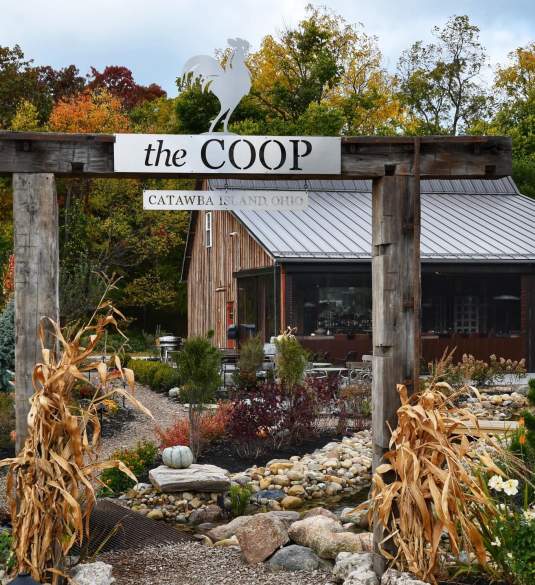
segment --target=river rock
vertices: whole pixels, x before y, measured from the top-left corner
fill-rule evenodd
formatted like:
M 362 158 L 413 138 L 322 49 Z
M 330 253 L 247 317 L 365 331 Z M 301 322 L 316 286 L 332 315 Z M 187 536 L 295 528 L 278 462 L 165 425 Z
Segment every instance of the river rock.
M 246 560 L 250 564 L 255 564 L 263 561 L 272 555 L 275 551 L 288 542 L 289 538 L 286 528 L 282 521 L 275 517 L 271 517 L 267 514 L 259 514 L 251 518 L 236 531 L 236 536 L 240 545 L 243 554 Z
M 325 508 L 321 507 L 314 507 L 305 512 L 302 519 L 305 519 L 311 517 L 321 515 L 319 516 L 324 516 L 330 518 L 334 520 L 338 520 L 337 516 L 331 511 Z
M 235 534 L 232 537 L 220 540 L 214 543 L 213 547 L 234 547 L 239 548 L 239 543 L 237 538 Z
M 175 469 L 162 465 L 149 471 L 149 479 L 155 488 L 161 492 L 168 493 L 189 491 L 196 492 L 222 492 L 227 491 L 230 487 L 230 481 L 227 475 L 227 471 L 217 466 L 205 464 L 192 464 L 189 468 L 183 469 Z
M 115 582 L 115 578 L 112 577 L 112 566 L 106 563 L 99 561 L 96 562 L 78 565 L 72 570 L 71 575 L 77 584 L 78 585 L 111 585 Z
M 328 559 L 335 559 L 339 552 L 350 552 L 354 553 L 369 552 L 372 550 L 372 544 L 371 533 L 366 533 L 356 534 L 349 532 L 345 532 L 340 522 L 321 515 L 316 515 L 294 523 L 289 530 L 290 538 L 296 543 L 313 549 L 321 558 Z
M 286 510 L 290 510 L 300 508 L 304 503 L 302 499 L 296 496 L 288 495 L 282 499 L 281 504 L 282 508 Z
M 333 571 L 333 577 L 337 580 L 344 583 L 344 585 L 379 585 L 379 581 L 373 569 L 373 557 L 372 553 L 354 553 L 342 552 L 337 555 L 335 565 Z
M 155 510 L 150 510 L 146 515 L 147 518 L 154 520 L 162 520 L 164 517 L 163 511 L 160 509 L 153 509 Z
M 291 545 L 283 548 L 276 552 L 269 560 L 266 564 L 271 571 L 313 571 L 318 569 L 322 564 L 322 560 L 309 548 L 298 545 Z
M 383 575 L 381 581 L 381 585 L 427 585 L 429 584 L 418 579 L 414 576 L 408 573 L 402 572 L 397 571 L 393 569 L 388 569 Z
M 254 497 L 255 499 L 259 500 L 263 499 L 281 501 L 286 495 L 284 491 L 275 489 L 268 489 L 264 490 L 257 491 Z
M 306 494 L 305 488 L 301 485 L 297 484 L 290 487 L 289 486 L 288 492 L 287 492 L 289 496 L 302 496 Z

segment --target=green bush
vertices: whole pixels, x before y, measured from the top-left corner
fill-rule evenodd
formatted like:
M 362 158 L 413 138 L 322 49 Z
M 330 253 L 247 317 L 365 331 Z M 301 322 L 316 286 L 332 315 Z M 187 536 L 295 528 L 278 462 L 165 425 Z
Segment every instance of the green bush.
M 10 388 L 9 382 L 12 378 L 8 371 L 14 371 L 15 367 L 15 342 L 14 319 L 14 301 L 12 298 L 7 304 L 0 315 L 0 390 L 8 391 Z
M 178 370 L 165 363 L 152 361 L 131 359 L 128 366 L 134 371 L 135 377 L 138 382 L 149 387 L 156 392 L 166 392 L 171 388 L 179 386 L 180 380 Z
M 154 464 L 158 453 L 158 449 L 156 445 L 149 441 L 143 441 L 138 443 L 136 447 L 132 449 L 122 449 L 113 453 L 111 459 L 120 460 L 135 474 L 138 481 L 144 480 L 149 470 Z M 110 491 L 114 493 L 118 493 L 123 492 L 131 488 L 136 483 L 119 469 L 113 468 L 104 470 L 100 478 Z
M 231 510 L 233 517 L 243 516 L 245 513 L 251 497 L 252 493 L 252 489 L 249 484 L 244 486 L 238 485 L 232 485 L 230 489 Z
M 170 388 L 177 387 L 180 383 L 179 375 L 177 370 L 166 364 L 160 364 L 160 367 L 155 370 L 151 388 L 158 392 L 168 392 Z
M 277 337 L 275 343 L 277 349 L 276 362 L 276 372 L 282 383 L 288 390 L 292 390 L 294 387 L 302 382 L 308 356 L 308 352 L 301 345 L 295 336 L 289 331 L 284 334 Z
M 14 400 L 11 393 L 0 393 L 0 450 L 10 450 L 13 445 L 11 437 L 11 433 L 15 430 L 15 419 Z
M 0 532 L 0 568 L 7 573 L 11 572 L 12 568 L 14 567 L 16 558 L 13 549 L 13 538 L 11 534 L 5 530 Z
M 238 363 L 238 371 L 235 376 L 236 385 L 240 388 L 245 388 L 251 386 L 255 386 L 257 381 L 257 372 L 262 366 L 264 359 L 264 354 L 263 343 L 259 336 L 254 336 L 243 343 L 240 351 L 240 355 Z

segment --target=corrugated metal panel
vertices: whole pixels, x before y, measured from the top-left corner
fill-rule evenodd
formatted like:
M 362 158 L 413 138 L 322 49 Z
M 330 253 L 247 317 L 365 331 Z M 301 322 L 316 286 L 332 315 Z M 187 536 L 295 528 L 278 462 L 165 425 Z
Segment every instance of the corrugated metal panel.
M 425 180 L 422 185 L 422 221 L 421 254 L 423 260 L 434 261 L 463 260 L 468 261 L 535 262 L 535 201 L 519 194 L 513 181 L 509 178 L 494 180 Z M 234 213 L 245 226 L 272 255 L 280 259 L 302 258 L 311 260 L 340 259 L 369 259 L 371 247 L 371 183 L 366 181 L 308 181 L 309 188 L 321 186 L 324 190 L 309 191 L 309 207 L 304 211 L 270 212 L 239 211 Z M 254 181 L 255 188 L 296 188 L 295 183 L 287 181 Z M 250 180 L 228 182 L 228 188 L 253 188 Z M 209 181 L 212 187 L 225 185 L 223 181 Z
M 230 179 L 226 181 L 222 179 L 209 179 L 210 187 L 216 189 L 224 189 L 225 185 L 230 189 L 261 189 L 302 190 L 307 186 L 310 191 L 345 191 L 365 193 L 370 193 L 372 181 L 368 180 L 308 180 L 305 186 L 305 181 L 299 179 L 291 180 L 268 180 Z M 421 193 L 459 193 L 471 195 L 476 194 L 518 194 L 516 186 L 510 176 L 498 179 L 441 179 L 421 180 Z

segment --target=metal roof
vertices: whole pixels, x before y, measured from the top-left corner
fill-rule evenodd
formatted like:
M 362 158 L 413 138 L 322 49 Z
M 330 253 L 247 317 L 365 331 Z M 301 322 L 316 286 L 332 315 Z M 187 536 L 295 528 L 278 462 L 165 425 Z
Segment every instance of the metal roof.
M 421 186 L 422 216 L 421 257 L 423 261 L 508 262 L 535 262 L 535 200 L 521 195 L 510 177 L 493 180 L 423 180 Z M 309 188 L 309 207 L 302 211 L 287 211 L 259 212 L 243 210 L 233 212 L 258 242 L 276 259 L 317 261 L 340 260 L 369 260 L 371 255 L 371 181 L 360 180 L 330 181 L 299 181 L 209 180 L 210 189 L 278 189 L 282 191 Z

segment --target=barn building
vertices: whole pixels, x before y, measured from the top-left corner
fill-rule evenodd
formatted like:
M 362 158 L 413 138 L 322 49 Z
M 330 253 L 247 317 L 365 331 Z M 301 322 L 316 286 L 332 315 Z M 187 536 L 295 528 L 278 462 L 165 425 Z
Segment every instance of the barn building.
M 193 211 L 181 277 L 188 282 L 188 335 L 199 335 L 213 329 L 215 342 L 221 349 L 235 346 L 227 337 L 228 326 L 250 324 L 266 340 L 290 325 L 296 327 L 302 343 L 315 353 L 326 354 L 330 361 L 343 361 L 350 355 L 354 360 L 371 351 L 371 181 L 361 180 L 267 181 L 241 180 L 209 180 L 207 190 L 247 189 L 309 190 L 309 207 L 302 211 Z M 423 180 L 421 186 L 422 218 L 421 250 L 422 272 L 422 352 L 426 361 L 439 357 L 446 347 L 457 347 L 457 358 L 466 352 L 485 360 L 492 354 L 514 359 L 527 358 L 529 367 L 535 368 L 535 201 L 519 193 L 511 177 L 494 180 Z

